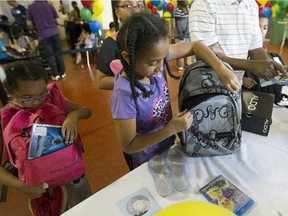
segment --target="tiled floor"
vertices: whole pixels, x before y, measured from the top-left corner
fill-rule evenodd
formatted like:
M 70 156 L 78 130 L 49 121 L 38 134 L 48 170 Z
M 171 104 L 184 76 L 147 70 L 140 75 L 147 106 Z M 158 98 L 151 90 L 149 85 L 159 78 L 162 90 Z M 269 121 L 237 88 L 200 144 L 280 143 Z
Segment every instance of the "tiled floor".
M 128 169 L 125 162 L 116 136 L 112 118 L 111 117 L 109 102 L 112 91 L 104 91 L 97 88 L 95 77 L 96 68 L 95 61 L 91 57 L 91 65 L 92 71 L 89 71 L 85 62 L 83 66 L 74 64 L 74 57 L 67 55 L 65 58 L 65 62 L 67 77 L 63 80 L 57 82 L 66 97 L 73 101 L 89 106 L 93 110 L 93 115 L 90 119 L 79 122 L 79 130 L 84 144 L 85 152 L 84 156 L 88 179 L 89 179 L 93 193 L 95 193 L 127 173 Z M 6 203 L 0 203 L 0 216 L 23 216 L 30 215 L 28 207 L 28 200 L 25 195 L 9 187 L 8 200 Z M 169 78 L 168 82 L 173 111 L 175 114 L 178 110 L 177 105 L 178 82 Z M 288 61 L 288 48 L 284 48 L 283 57 L 287 65 Z M 269 50 L 279 53 L 279 46 L 269 46 Z M 175 66 L 175 62 L 172 62 L 171 67 L 175 74 L 180 74 Z

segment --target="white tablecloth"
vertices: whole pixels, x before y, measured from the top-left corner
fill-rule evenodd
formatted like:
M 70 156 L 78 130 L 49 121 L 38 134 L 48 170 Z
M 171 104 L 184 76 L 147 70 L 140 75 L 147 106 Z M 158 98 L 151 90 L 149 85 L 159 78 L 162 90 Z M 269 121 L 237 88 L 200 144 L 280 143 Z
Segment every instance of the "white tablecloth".
M 90 215 L 113 216 L 122 215 L 117 205 L 118 201 L 144 187 L 146 187 L 161 207 L 164 208 L 176 202 L 191 201 L 207 201 L 198 192 L 199 188 L 210 181 L 214 177 L 220 174 L 227 178 L 254 199 L 257 204 L 248 215 L 259 216 L 288 215 L 288 109 L 275 107 L 273 111 L 273 120 L 268 137 L 261 136 L 243 131 L 241 150 L 235 154 L 226 156 L 208 157 L 197 158 L 185 157 L 185 162 L 190 184 L 189 190 L 182 192 L 178 192 L 165 198 L 161 197 L 156 191 L 154 184 L 146 163 L 116 181 L 68 211 L 63 215 L 68 216 Z M 182 150 L 181 146 L 175 146 L 178 152 Z

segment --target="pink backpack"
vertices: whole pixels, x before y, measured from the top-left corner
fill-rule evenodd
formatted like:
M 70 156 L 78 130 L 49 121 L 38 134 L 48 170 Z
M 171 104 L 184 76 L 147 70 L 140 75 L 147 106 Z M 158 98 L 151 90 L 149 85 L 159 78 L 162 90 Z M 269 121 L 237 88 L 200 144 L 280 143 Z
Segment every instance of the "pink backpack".
M 30 142 L 32 123 L 45 124 L 62 125 L 67 115 L 71 111 L 59 88 L 54 84 L 49 84 L 48 89 L 50 96 L 41 108 L 31 109 L 24 109 L 18 106 L 13 105 L 4 109 L 1 115 L 2 128 L 3 132 L 4 153 L 7 160 L 18 169 L 18 176 L 20 180 L 25 181 L 28 185 L 33 186 L 46 182 L 51 188 L 80 178 L 85 173 L 82 156 L 82 143 L 79 136 L 72 145 L 60 150 L 44 156 L 30 160 L 27 159 Z

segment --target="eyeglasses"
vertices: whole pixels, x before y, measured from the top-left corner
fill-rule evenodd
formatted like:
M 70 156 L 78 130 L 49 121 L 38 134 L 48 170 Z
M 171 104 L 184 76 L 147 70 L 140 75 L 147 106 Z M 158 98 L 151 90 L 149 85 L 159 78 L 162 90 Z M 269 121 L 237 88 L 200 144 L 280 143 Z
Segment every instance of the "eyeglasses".
M 22 103 L 28 105 L 26 104 L 30 105 L 31 103 L 31 105 L 35 104 L 36 101 L 42 101 L 44 98 L 45 100 L 48 95 L 49 95 L 49 92 L 46 88 L 46 90 L 42 92 L 39 96 L 35 97 L 29 97 L 31 96 L 25 97 L 19 96 L 15 91 L 11 90 L 11 93 Z
M 146 7 L 142 4 L 138 4 L 134 6 L 131 4 L 125 3 L 127 4 L 121 5 L 118 6 L 118 7 L 123 9 L 126 10 L 130 10 L 130 11 L 134 9 L 141 10 L 145 8 Z

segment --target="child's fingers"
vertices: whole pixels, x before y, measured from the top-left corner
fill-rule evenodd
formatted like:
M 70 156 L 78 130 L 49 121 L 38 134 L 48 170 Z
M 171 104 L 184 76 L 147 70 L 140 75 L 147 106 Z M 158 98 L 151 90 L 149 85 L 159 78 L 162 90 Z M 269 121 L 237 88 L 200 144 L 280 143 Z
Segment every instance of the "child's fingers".
M 187 109 L 183 110 L 185 111 L 180 112 L 175 115 L 176 117 L 180 117 L 183 116 L 186 112 L 187 114 Z

